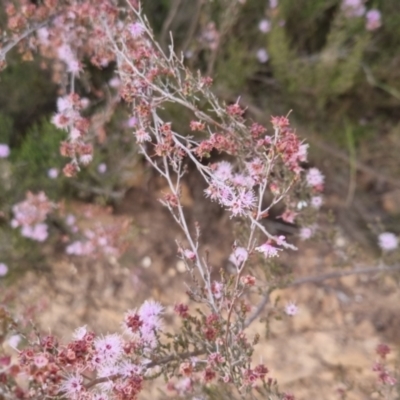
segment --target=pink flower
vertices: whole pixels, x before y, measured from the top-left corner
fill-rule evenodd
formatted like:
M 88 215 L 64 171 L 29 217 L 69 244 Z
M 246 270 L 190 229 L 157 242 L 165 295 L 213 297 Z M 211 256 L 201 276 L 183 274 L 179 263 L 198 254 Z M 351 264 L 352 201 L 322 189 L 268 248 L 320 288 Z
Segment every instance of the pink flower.
M 10 152 L 9 146 L 6 144 L 0 144 L 0 158 L 7 158 L 9 156 Z
M 211 285 L 211 291 L 213 294 L 215 299 L 217 299 L 217 300 L 221 298 L 223 294 L 224 285 L 220 282 L 214 281 Z
M 378 237 L 378 241 L 380 248 L 384 251 L 390 251 L 395 250 L 398 246 L 398 238 L 393 233 L 387 232 L 383 232 L 385 233 L 381 233 Z
M 214 174 L 216 178 L 222 181 L 226 181 L 232 177 L 232 166 L 229 162 L 225 161 L 223 161 L 213 165 L 215 169 Z
M 381 27 L 381 14 L 379 10 L 375 9 L 370 9 L 366 14 L 366 29 L 370 31 L 373 31 Z
M 76 329 L 75 330 L 72 336 L 74 340 L 83 340 L 85 336 L 87 333 L 87 329 L 86 325 L 81 327 L 80 327 Z
M 56 179 L 58 176 L 59 172 L 57 168 L 50 168 L 47 172 L 48 177 L 51 179 Z
M 91 154 L 84 154 L 79 157 L 80 164 L 81 162 L 83 165 L 87 165 L 92 161 L 93 157 L 93 155 Z
M 30 225 L 26 225 L 22 226 L 21 231 L 22 236 L 41 242 L 45 241 L 47 239 L 48 235 L 48 230 L 47 232 L 48 227 L 47 224 L 41 223 L 32 226 Z
M 278 251 L 282 250 L 278 248 L 276 248 L 267 242 L 262 245 L 258 247 L 255 248 L 255 250 L 261 253 L 263 253 L 266 258 L 278 257 Z
M 102 163 L 98 165 L 97 170 L 100 174 L 104 174 L 107 170 L 107 165 L 104 163 Z
M 8 272 L 8 268 L 6 264 L 2 263 L 0 263 L 0 277 L 4 277 Z
M 311 238 L 314 234 L 315 229 L 313 228 L 315 227 L 302 227 L 300 230 L 300 231 L 299 235 L 302 240 L 306 240 Z
M 260 21 L 258 25 L 259 29 L 262 33 L 268 33 L 271 29 L 271 22 L 266 19 L 264 19 Z
M 136 125 L 138 121 L 136 117 L 133 117 L 129 118 L 126 122 L 126 126 L 130 128 L 132 128 Z
M 150 141 L 151 139 L 150 135 L 143 129 L 139 129 L 133 134 L 135 134 L 137 143 L 142 143 L 146 141 Z
M 310 168 L 307 173 L 306 177 L 307 185 L 313 187 L 315 187 L 322 186 L 324 183 L 325 176 L 316 168 Z
M 57 99 L 57 108 L 60 113 L 71 110 L 73 107 L 71 100 L 69 96 L 65 96 Z
M 303 144 L 299 146 L 299 150 L 297 154 L 297 157 L 300 162 L 305 162 L 307 161 L 308 151 L 309 144 Z
M 322 196 L 313 196 L 311 199 L 311 206 L 316 209 L 318 209 L 322 206 L 323 202 L 323 200 Z
M 285 307 L 285 313 L 290 316 L 294 316 L 298 313 L 298 309 L 297 305 L 293 302 L 289 302 Z
M 94 343 L 96 354 L 105 365 L 107 364 L 112 365 L 120 358 L 123 353 L 123 341 L 120 335 L 116 334 L 110 334 L 101 338 L 97 338 Z
M 35 356 L 33 362 L 34 360 L 34 364 L 39 368 L 42 368 L 46 366 L 47 365 L 49 361 L 45 354 L 39 354 Z
M 145 324 L 148 319 L 150 319 L 153 317 L 157 317 L 163 312 L 164 308 L 160 303 L 152 300 L 146 300 L 140 308 L 138 313 Z
M 109 85 L 113 88 L 118 88 L 121 84 L 121 82 L 119 78 L 118 77 L 114 77 L 108 81 Z
M 271 9 L 277 8 L 278 4 L 278 0 L 270 0 L 269 3 Z
M 237 268 L 246 261 L 248 257 L 248 253 L 246 249 L 242 247 L 236 247 L 233 252 L 230 256 L 229 259 Z
M 364 0 L 343 0 L 342 5 L 341 7 L 344 12 L 346 17 L 349 18 L 361 17 L 365 12 Z
M 65 393 L 69 399 L 77 400 L 78 399 L 80 394 L 84 391 L 83 380 L 82 376 L 78 374 L 74 374 L 69 376 L 68 376 L 61 386 L 61 391 Z
M 192 251 L 188 249 L 185 249 L 183 252 L 184 257 L 193 261 L 194 260 L 196 259 L 196 254 Z
M 265 63 L 269 60 L 269 56 L 267 50 L 262 48 L 258 50 L 257 51 L 256 56 L 259 62 L 261 63 Z
M 142 36 L 145 31 L 145 30 L 144 26 L 140 23 L 139 22 L 135 22 L 135 23 L 129 25 L 128 28 L 133 38 L 138 38 L 141 36 Z

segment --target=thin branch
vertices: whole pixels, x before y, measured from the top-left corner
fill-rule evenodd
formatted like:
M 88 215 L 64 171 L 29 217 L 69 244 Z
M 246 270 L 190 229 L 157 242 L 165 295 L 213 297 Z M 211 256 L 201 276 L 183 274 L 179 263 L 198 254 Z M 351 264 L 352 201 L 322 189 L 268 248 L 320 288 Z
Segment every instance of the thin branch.
M 265 293 L 262 299 L 258 305 L 256 309 L 253 313 L 245 322 L 244 327 L 246 328 L 251 325 L 252 322 L 254 322 L 254 320 L 258 318 L 258 317 L 262 312 L 266 306 L 269 302 L 270 298 L 270 292 L 268 291 L 269 292 Z
M 195 9 L 188 33 L 187 34 L 185 42 L 182 47 L 181 52 L 184 54 L 191 42 L 196 31 L 201 10 L 203 2 L 203 0 L 197 0 L 195 7 Z
M 199 349 L 194 351 L 177 354 L 170 355 L 158 360 L 148 362 L 143 366 L 147 369 L 152 368 L 158 366 L 164 365 L 172 361 L 179 360 L 184 360 L 193 357 L 201 355 L 206 353 L 206 349 Z M 98 384 L 106 382 L 116 380 L 122 376 L 119 374 L 115 374 L 107 377 L 103 377 L 94 379 L 85 385 L 85 388 L 88 389 Z
M 315 276 L 311 276 L 300 278 L 288 284 L 286 287 L 298 286 L 302 284 L 309 283 L 317 283 L 322 282 L 326 280 L 338 278 L 346 276 L 354 275 L 367 274 L 372 274 L 376 273 L 387 272 L 392 273 L 400 270 L 400 263 L 399 265 L 374 267 L 356 268 L 351 270 L 343 271 L 337 271 Z
M 173 2 L 170 10 L 167 17 L 164 22 L 161 33 L 160 42 L 164 50 L 166 50 L 167 42 L 167 37 L 169 29 L 174 19 L 181 4 L 182 0 L 174 0 Z
M 325 280 L 341 278 L 341 277 L 354 275 L 369 274 L 379 273 L 383 272 L 392 273 L 400 270 L 400 263 L 399 265 L 389 266 L 372 267 L 358 268 L 350 270 L 344 271 L 337 271 L 315 276 L 311 276 L 300 278 L 294 281 L 283 287 L 284 288 L 292 287 L 297 286 L 308 283 L 319 283 L 325 281 Z M 265 308 L 269 302 L 270 298 L 270 292 L 267 292 L 263 297 L 253 313 L 245 322 L 245 328 L 251 325 L 251 323 L 258 318 Z
M 5 58 L 5 55 L 14 47 L 21 41 L 31 34 L 35 31 L 47 25 L 54 17 L 53 15 L 52 17 L 41 23 L 33 26 L 24 31 L 21 35 L 10 41 L 5 47 L 1 48 L 0 53 L 0 60 Z

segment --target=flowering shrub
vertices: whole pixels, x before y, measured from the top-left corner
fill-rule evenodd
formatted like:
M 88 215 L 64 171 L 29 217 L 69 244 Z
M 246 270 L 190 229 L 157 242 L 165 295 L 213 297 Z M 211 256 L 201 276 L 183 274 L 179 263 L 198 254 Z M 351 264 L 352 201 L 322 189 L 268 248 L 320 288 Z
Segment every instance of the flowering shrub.
M 23 398 L 65 397 L 71 399 L 136 399 L 147 381 L 163 374 L 168 382 L 168 388 L 179 395 L 190 393 L 197 387 L 224 384 L 234 387 L 243 398 L 256 390 L 262 390 L 273 399 L 295 398 L 279 391 L 275 381 L 269 377 L 268 365 L 252 359 L 260 336 L 249 337 L 247 328 L 260 314 L 273 288 L 260 278 L 260 270 L 268 272 L 276 258 L 284 251 L 297 249 L 285 236 L 271 233 L 264 222 L 275 206 L 283 204 L 284 210 L 280 218 L 288 224 L 302 223 L 301 217 L 307 217 L 307 225 L 301 226 L 300 237 L 308 240 L 316 230 L 316 213 L 323 203 L 324 174 L 315 167 L 307 168 L 307 144 L 303 143 L 290 124 L 288 116 L 273 116 L 269 127 L 248 120 L 239 100 L 228 104 L 220 102 L 211 89 L 213 79 L 192 72 L 172 49 L 166 53 L 155 39 L 137 1 L 126 1 L 123 6 L 113 0 L 57 2 L 49 0 L 37 5 L 22 1 L 7 4 L 8 30 L 1 52 L 4 69 L 6 52 L 18 45 L 27 59 L 34 48 L 51 61 L 60 84 L 64 82 L 65 89 L 57 101 L 57 110 L 50 121 L 66 134 L 60 145 L 60 154 L 69 160 L 62 170 L 65 177 L 74 178 L 95 156 L 93 136 L 102 134 L 106 121 L 99 121 L 87 109 L 89 101 L 78 93 L 78 83 L 89 63 L 101 69 L 115 63 L 115 74 L 110 85 L 119 92 L 109 100 L 110 114 L 119 101 L 125 102 L 130 111 L 128 123 L 142 156 L 166 182 L 168 190 L 160 200 L 184 233 L 184 240 L 178 243 L 178 252 L 192 280 L 187 296 L 200 307 L 196 310 L 184 303 L 176 304 L 174 310 L 182 322 L 179 333 L 167 333 L 163 323 L 164 305 L 148 300 L 138 309 L 127 311 L 122 322 L 123 332 L 98 336 L 84 327 L 78 328 L 70 342 L 61 345 L 55 336 L 27 335 L 26 345 L 19 349 L 18 360 L 1 357 L 1 396 Z M 218 279 L 212 272 L 212 262 L 200 246 L 201 223 L 189 224 L 182 202 L 182 184 L 190 166 L 206 183 L 204 196 L 222 207 L 230 218 L 240 223 L 242 234 L 233 242 L 230 260 L 234 267 L 232 275 L 222 273 Z M 26 199 L 14 205 L 12 227 L 21 229 L 22 236 L 42 242 L 47 239 L 48 233 L 45 221 L 54 206 L 44 193 L 28 193 Z M 124 248 L 120 241 L 124 226 L 105 228 L 99 224 L 82 232 L 83 238 L 68 243 L 64 249 L 71 256 L 120 257 Z M 177 130 L 175 122 L 165 118 L 163 111 L 171 105 L 181 108 L 191 118 L 185 129 Z M 199 39 L 211 52 L 218 49 L 221 37 L 213 24 L 209 24 Z M 378 238 L 383 251 L 395 250 L 398 240 L 393 234 L 385 233 Z M 361 4 L 343 3 L 343 11 L 349 19 L 366 13 Z M 5 308 L 0 308 L 0 319 L 8 329 L 18 331 L 17 325 Z M 395 381 L 380 363 L 375 369 L 382 383 L 393 385 Z M 369 10 L 367 29 L 372 30 L 380 24 L 379 18 Z M 282 310 L 289 316 L 296 316 L 299 307 L 292 301 Z M 74 235 L 80 233 L 72 215 L 65 222 Z M 257 306 L 251 305 L 249 294 L 258 294 L 261 299 Z M 257 52 L 260 63 L 268 62 L 268 52 Z M 260 32 L 269 33 L 268 21 L 262 21 Z M 102 175 L 108 170 L 105 164 L 98 164 L 97 171 Z M 48 178 L 57 179 L 58 170 L 49 169 Z M 7 265 L 1 264 L 0 275 L 7 275 Z M 7 148 L 0 148 L 4 157 L 8 157 Z M 271 2 L 271 10 L 279 6 Z M 27 378 L 21 383 L 23 373 Z

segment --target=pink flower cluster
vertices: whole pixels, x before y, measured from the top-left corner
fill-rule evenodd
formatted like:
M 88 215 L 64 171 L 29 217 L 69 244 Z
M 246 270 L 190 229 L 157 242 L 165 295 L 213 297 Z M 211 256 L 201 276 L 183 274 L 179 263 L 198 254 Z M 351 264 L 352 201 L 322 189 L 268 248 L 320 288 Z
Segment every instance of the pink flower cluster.
M 255 160 L 249 164 L 249 174 L 246 175 L 233 173 L 233 167 L 228 161 L 223 161 L 212 165 L 211 169 L 213 172 L 211 185 L 205 191 L 206 196 L 213 200 L 217 201 L 231 212 L 232 217 L 243 215 L 254 207 L 256 200 L 255 194 L 252 188 L 256 183 L 256 181 L 265 166 L 260 160 Z
M 124 331 L 132 337 L 139 341 L 144 348 L 154 349 L 157 345 L 157 338 L 156 334 L 162 327 L 161 313 L 163 312 L 163 308 L 160 303 L 153 301 L 145 301 L 138 311 L 136 309 L 128 311 L 125 315 L 124 321 L 123 323 Z
M 35 195 L 29 191 L 26 196 L 26 200 L 23 201 L 14 205 L 13 208 L 14 217 L 11 222 L 11 226 L 14 228 L 21 227 L 21 234 L 25 237 L 41 242 L 47 239 L 48 235 L 48 226 L 44 222 L 46 219 L 48 214 L 53 210 L 54 206 L 47 197 L 43 191 Z
M 127 229 L 127 224 L 121 224 L 117 223 L 109 225 L 105 225 L 98 223 L 92 228 L 83 230 L 84 239 L 74 241 L 67 246 L 65 251 L 68 255 L 98 257 L 115 258 L 119 258 L 125 250 L 126 244 L 124 237 Z M 74 233 L 80 232 L 78 228 L 74 223 L 71 226 Z
M 365 0 L 343 0 L 341 7 L 344 13 L 347 18 L 353 18 L 365 16 L 366 23 L 365 26 L 368 31 L 373 31 L 381 27 L 382 23 L 381 22 L 381 12 L 376 9 L 372 9 L 366 12 Z
M 125 318 L 124 326 L 129 334 L 127 338 L 117 333 L 98 336 L 88 331 L 85 326 L 77 329 L 74 334 L 71 342 L 64 346 L 60 346 L 54 336 L 46 336 L 29 348 L 20 351 L 18 363 L 8 370 L 12 373 L 29 372 L 29 387 L 26 392 L 21 389 L 21 395 L 29 395 L 39 399 L 50 396 L 62 395 L 71 400 L 85 399 L 90 400 L 114 400 L 135 399 L 142 389 L 145 372 L 149 370 L 147 357 L 153 357 L 152 351 L 156 349 L 159 344 L 157 336 L 162 325 L 160 315 L 164 308 L 157 302 L 147 301 L 142 305 L 137 313 L 134 311 L 128 312 Z M 11 367 L 11 360 L 7 360 L 7 366 Z

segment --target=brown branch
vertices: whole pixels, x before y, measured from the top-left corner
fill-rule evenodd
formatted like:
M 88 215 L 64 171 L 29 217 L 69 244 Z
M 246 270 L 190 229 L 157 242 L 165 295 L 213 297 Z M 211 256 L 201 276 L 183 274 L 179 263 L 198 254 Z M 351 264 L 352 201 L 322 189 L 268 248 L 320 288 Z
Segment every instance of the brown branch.
M 251 325 L 252 322 L 261 314 L 265 307 L 269 302 L 270 298 L 270 292 L 266 292 L 268 293 L 264 294 L 263 298 L 259 304 L 258 305 L 256 309 L 253 313 L 245 322 L 245 328 L 246 328 Z
M 307 283 L 317 283 L 322 282 L 326 280 L 338 278 L 346 276 L 354 275 L 367 274 L 371 274 L 383 272 L 387 272 L 391 273 L 400 270 L 400 265 L 396 265 L 392 266 L 370 267 L 360 268 L 356 268 L 351 270 L 343 271 L 337 271 L 315 276 L 311 276 L 300 278 L 288 284 L 286 287 L 291 287 L 296 286 Z
M 39 24 L 33 26 L 24 31 L 23 33 L 14 39 L 9 42 L 5 47 L 1 48 L 0 49 L 0 60 L 5 59 L 6 54 L 21 41 L 34 32 L 39 29 L 47 25 L 55 16 L 52 16 L 45 21 Z
M 176 15 L 182 0 L 174 0 L 172 4 L 171 8 L 166 19 L 165 20 L 161 30 L 160 43 L 164 50 L 166 50 L 167 42 L 167 37 L 169 29 Z
M 311 276 L 300 278 L 279 289 L 297 286 L 308 283 L 318 283 L 322 282 L 326 280 L 338 278 L 352 275 L 371 274 L 385 272 L 392 273 L 400 270 L 400 265 L 395 265 L 393 266 L 370 267 L 362 268 L 356 268 L 351 270 L 343 271 L 337 271 L 315 276 Z M 253 314 L 245 321 L 245 325 L 246 329 L 255 319 L 257 319 L 264 309 L 269 302 L 270 298 L 270 292 L 267 292 L 263 297 Z
M 147 369 L 157 366 L 164 365 L 172 361 L 177 360 L 182 360 L 207 353 L 205 349 L 198 349 L 198 350 L 167 356 L 161 359 L 152 361 L 143 366 Z M 94 379 L 86 384 L 85 383 L 85 388 L 88 389 L 98 384 L 110 381 L 111 380 L 115 380 L 122 376 L 119 374 L 115 374 L 107 377 L 98 378 Z

